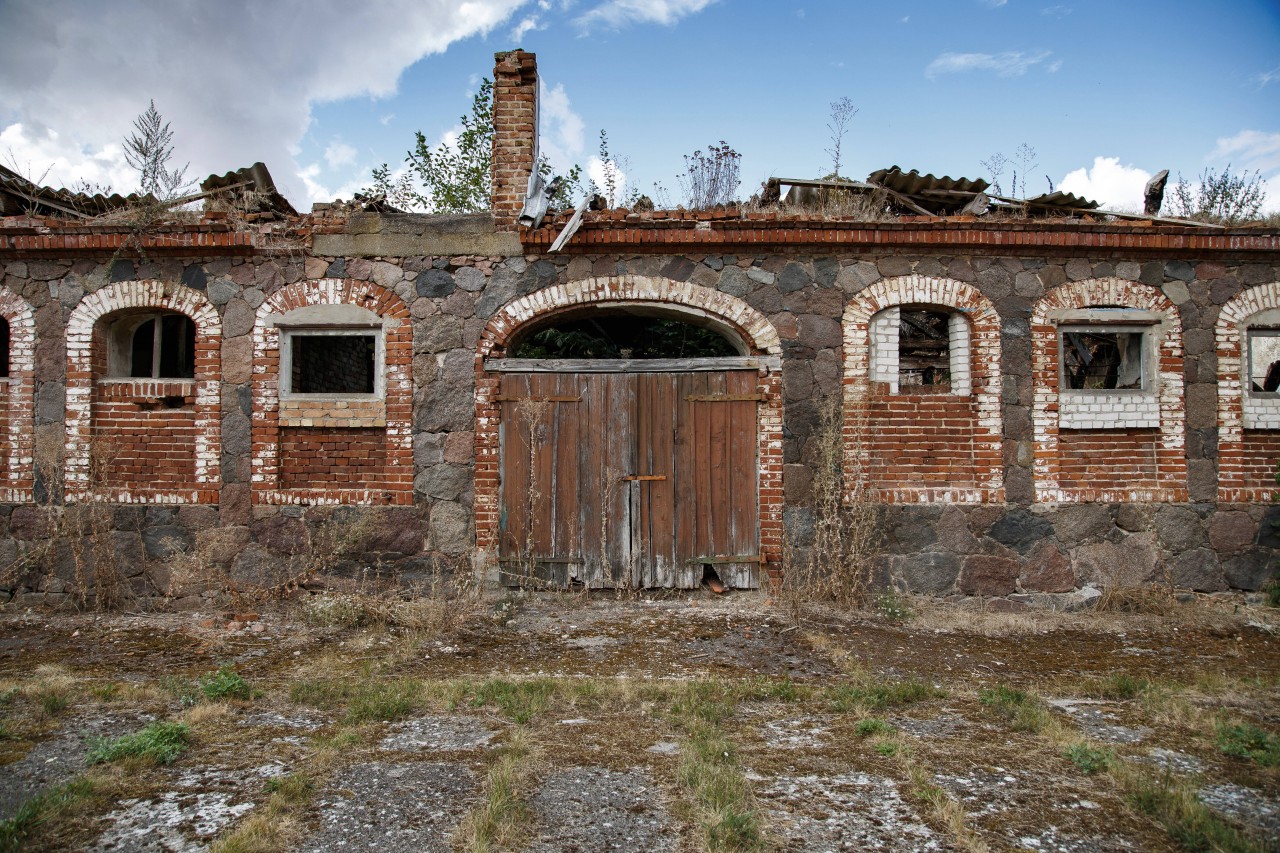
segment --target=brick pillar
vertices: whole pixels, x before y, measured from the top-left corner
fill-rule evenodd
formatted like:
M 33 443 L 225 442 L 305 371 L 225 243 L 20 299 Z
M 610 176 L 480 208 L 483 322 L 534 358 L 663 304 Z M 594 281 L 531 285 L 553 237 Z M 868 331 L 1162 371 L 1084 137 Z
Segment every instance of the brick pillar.
M 491 168 L 492 184 L 492 208 L 497 228 L 503 231 L 515 231 L 533 167 L 537 124 L 537 78 L 536 55 L 522 50 L 495 53 L 493 109 L 494 136 Z

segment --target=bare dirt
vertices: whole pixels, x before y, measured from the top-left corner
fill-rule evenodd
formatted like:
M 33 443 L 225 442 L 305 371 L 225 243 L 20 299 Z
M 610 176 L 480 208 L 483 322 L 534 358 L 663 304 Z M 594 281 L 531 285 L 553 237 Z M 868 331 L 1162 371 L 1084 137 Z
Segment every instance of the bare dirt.
M 996 614 L 922 601 L 906 621 L 813 609 L 798 621 L 759 594 L 674 597 L 515 595 L 477 605 L 449 631 L 307 626 L 290 606 L 237 622 L 227 614 L 73 615 L 0 612 L 0 820 L 16 816 L 22 804 L 71 780 L 90 779 L 98 790 L 28 827 L 17 849 L 196 851 L 214 848 L 267 808 L 280 779 L 304 776 L 310 788 L 265 850 L 463 850 L 469 841 L 459 828 L 494 798 L 491 772 L 516 743 L 526 751 L 509 816 L 518 831 L 498 846 L 531 851 L 687 851 L 727 849 L 686 770 L 693 747 L 680 689 L 697 684 L 724 695 L 725 758 L 747 785 L 756 850 L 1180 850 L 1191 844 L 1134 799 L 1135 777 L 1186 789 L 1258 850 L 1280 850 L 1280 767 L 1222 752 L 1218 727 L 1243 722 L 1275 737 L 1280 730 L 1280 622 L 1275 612 L 1225 599 L 1185 604 L 1171 614 Z M 191 727 L 191 745 L 170 767 L 139 761 L 109 770 L 87 767 L 83 757 L 94 739 L 135 732 L 152 720 L 184 721 Z M 253 697 L 210 703 L 194 684 L 226 664 L 253 686 Z M 1071 743 L 1085 744 L 1126 770 L 1087 772 L 1064 752 Z M 1024 694 L 1039 715 L 1032 724 L 990 700 L 993 688 Z M 867 699 L 867 687 L 923 684 L 925 696 Z

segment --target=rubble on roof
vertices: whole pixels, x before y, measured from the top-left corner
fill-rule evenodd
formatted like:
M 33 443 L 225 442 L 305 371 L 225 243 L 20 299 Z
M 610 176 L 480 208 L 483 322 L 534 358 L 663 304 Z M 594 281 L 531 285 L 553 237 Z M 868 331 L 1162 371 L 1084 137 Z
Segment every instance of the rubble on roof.
M 0 165 L 0 216 L 33 215 L 75 220 L 90 220 L 107 217 L 142 206 L 178 207 L 204 198 L 206 211 L 233 210 L 254 218 L 272 218 L 297 217 L 297 212 L 277 190 L 266 166 L 259 161 L 252 166 L 221 175 L 212 175 L 200 184 L 200 192 L 161 202 L 150 194 L 87 194 L 39 185 L 8 168 Z

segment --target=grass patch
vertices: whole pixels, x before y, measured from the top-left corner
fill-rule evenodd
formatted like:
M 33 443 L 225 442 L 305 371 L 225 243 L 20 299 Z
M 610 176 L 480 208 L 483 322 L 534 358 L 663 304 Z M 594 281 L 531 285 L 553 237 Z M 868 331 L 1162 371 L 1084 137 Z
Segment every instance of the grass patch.
M 895 731 L 895 728 L 884 720 L 877 718 L 868 718 L 859 721 L 855 727 L 855 734 L 859 737 L 866 737 L 875 735 L 890 734 Z
M 946 696 L 945 692 L 927 683 L 913 679 L 906 681 L 873 681 L 836 686 L 828 690 L 828 698 L 836 711 L 847 712 L 869 709 L 877 710 L 916 703 Z
M 1226 755 L 1247 760 L 1251 760 L 1264 767 L 1280 766 L 1280 738 L 1249 723 L 1242 723 L 1230 725 L 1219 725 L 1217 729 L 1217 743 L 1220 751 Z
M 754 807 L 750 787 L 737 762 L 736 749 L 720 725 L 735 712 L 736 701 L 735 688 L 719 682 L 705 681 L 688 684 L 675 698 L 671 710 L 677 725 L 688 735 L 683 745 L 677 779 L 693 794 L 695 804 L 693 817 L 703 830 L 703 843 L 711 853 L 764 850 L 766 846 L 762 825 Z
M 378 682 L 363 678 L 304 680 L 294 682 L 290 688 L 290 698 L 294 703 L 322 709 L 332 709 L 345 704 L 348 710 L 343 722 L 354 724 L 365 722 L 398 720 L 410 715 L 423 706 L 423 683 L 415 679 L 404 679 L 388 682 Z
M 1136 677 L 1121 673 L 1113 673 L 1098 683 L 1095 692 L 1098 698 L 1113 700 L 1129 700 L 1151 693 L 1155 688 L 1154 682 L 1142 677 Z
M 47 820 L 73 803 L 91 796 L 93 792 L 93 785 L 88 780 L 78 779 L 55 787 L 24 802 L 11 818 L 0 822 L 0 853 L 13 853 L 24 848 L 35 830 Z
M 527 840 L 527 830 L 533 819 L 532 811 L 525 796 L 526 789 L 530 787 L 535 761 L 534 751 L 524 732 L 518 730 L 513 732 L 486 774 L 485 799 L 464 818 L 457 831 L 455 841 L 466 853 L 487 853 L 491 851 L 515 849 Z
M 1064 751 L 1065 756 L 1079 769 L 1088 776 L 1107 769 L 1115 762 L 1115 756 L 1113 750 L 1094 748 L 1083 742 L 1078 742 L 1068 746 Z
M 289 849 L 301 836 L 301 817 L 314 794 L 315 786 L 308 775 L 297 773 L 269 779 L 264 787 L 270 795 L 266 803 L 252 813 L 229 834 L 216 841 L 210 849 L 210 853 L 260 853 Z
M 252 698 L 254 692 L 250 686 L 234 669 L 229 663 L 220 667 L 214 672 L 201 677 L 198 681 L 199 688 L 204 697 L 211 701 L 231 699 L 247 700 Z
M 155 722 L 135 733 L 112 739 L 99 738 L 94 742 L 86 756 L 86 763 L 90 765 L 116 761 L 127 757 L 136 756 L 164 765 L 172 763 L 186 748 L 189 742 L 190 731 L 187 725 L 179 723 Z
M 527 725 L 532 719 L 545 711 L 552 696 L 556 691 L 557 683 L 551 679 L 540 678 L 527 680 L 513 681 L 502 679 L 490 679 L 475 687 L 470 702 L 474 708 L 493 704 L 505 716 L 520 725 Z
M 1141 774 L 1122 774 L 1122 783 L 1126 789 L 1127 799 L 1133 807 L 1156 820 L 1174 840 L 1188 850 L 1209 853 L 1251 853 L 1267 849 L 1253 842 L 1245 833 L 1207 808 L 1188 787 L 1174 785 L 1167 775 L 1159 780 Z
M 1033 733 L 1039 733 L 1049 725 L 1050 719 L 1049 713 L 1040 700 L 1032 694 L 1002 685 L 979 691 L 979 701 L 1012 724 L 1013 728 L 1018 731 Z
M 198 686 L 189 680 L 174 675 L 166 675 L 158 679 L 157 684 L 162 691 L 178 701 L 179 705 L 184 708 L 192 707 L 200 701 L 201 694 Z

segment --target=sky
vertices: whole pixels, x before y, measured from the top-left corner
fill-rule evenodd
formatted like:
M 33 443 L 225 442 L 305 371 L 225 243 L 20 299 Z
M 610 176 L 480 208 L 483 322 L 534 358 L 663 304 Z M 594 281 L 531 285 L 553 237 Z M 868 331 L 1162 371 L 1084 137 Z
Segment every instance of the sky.
M 494 52 L 520 47 L 537 53 L 541 83 L 541 148 L 560 172 L 577 162 L 598 176 L 601 130 L 629 188 L 676 205 L 686 156 L 725 140 L 739 154 L 744 199 L 769 177 L 813 178 L 832 172 L 831 103 L 847 96 L 857 110 L 842 140 L 841 174 L 858 178 L 890 165 L 953 177 L 994 177 L 985 164 L 1001 153 L 1009 162 L 1000 184 L 1009 193 L 1013 166 L 1029 197 L 1053 188 L 1091 197 L 1111 209 L 1140 210 L 1145 180 L 1162 168 L 1193 183 L 1204 169 L 1258 172 L 1269 183 L 1266 209 L 1280 211 L 1280 0 L 465 0 L 369 0 L 361 10 L 341 0 L 0 0 L 0 163 L 55 187 L 86 180 L 128 193 L 138 186 L 121 144 L 151 100 L 174 130 L 174 162 L 197 181 L 263 160 L 295 208 L 352 196 L 381 162 L 400 168 L 418 130 L 433 144 L 450 139 L 483 77 L 492 77 Z M 1018 150 L 1035 152 L 1022 169 Z

